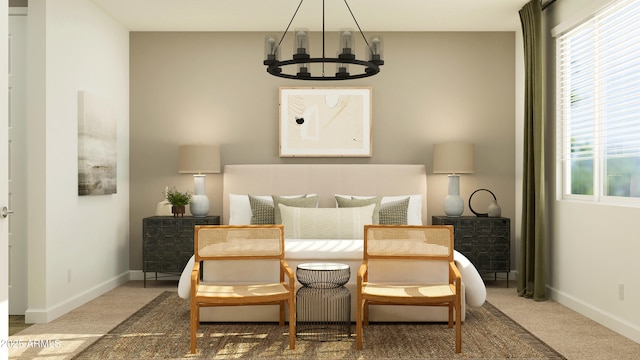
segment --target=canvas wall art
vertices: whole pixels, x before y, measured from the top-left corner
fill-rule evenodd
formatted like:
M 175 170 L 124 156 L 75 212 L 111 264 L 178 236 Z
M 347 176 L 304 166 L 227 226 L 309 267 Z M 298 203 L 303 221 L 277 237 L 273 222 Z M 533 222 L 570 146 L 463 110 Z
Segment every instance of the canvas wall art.
M 117 190 L 117 122 L 109 102 L 105 99 L 85 91 L 79 91 L 78 96 L 78 195 L 94 195 L 115 194 Z
M 371 88 L 280 88 L 280 157 L 372 157 L 371 128 Z

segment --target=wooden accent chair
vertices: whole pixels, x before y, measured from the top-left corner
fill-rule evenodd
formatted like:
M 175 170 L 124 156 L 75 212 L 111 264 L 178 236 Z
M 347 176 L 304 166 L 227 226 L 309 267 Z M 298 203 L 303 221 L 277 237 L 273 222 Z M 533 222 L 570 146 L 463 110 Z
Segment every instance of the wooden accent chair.
M 196 333 L 200 324 L 199 317 L 200 308 L 211 306 L 256 305 L 280 304 L 280 317 L 279 322 L 282 327 L 285 321 L 285 303 L 288 303 L 289 317 L 289 349 L 295 349 L 295 313 L 295 278 L 292 270 L 284 259 L 284 227 L 280 225 L 257 225 L 235 226 L 201 225 L 195 227 L 194 238 L 194 246 L 195 260 L 191 278 L 190 309 L 190 350 L 192 354 L 196 352 Z M 251 260 L 260 260 L 270 259 L 279 263 L 279 278 L 270 283 L 259 282 L 253 283 L 242 282 L 232 283 L 208 283 L 200 281 L 201 261 L 218 261 Z
M 369 305 L 407 305 L 430 306 L 449 306 L 449 328 L 453 327 L 455 314 L 456 353 L 461 353 L 461 276 L 453 261 L 454 245 L 453 227 L 449 225 L 427 226 L 365 225 L 363 261 L 357 274 L 356 345 L 357 349 L 363 349 L 363 325 L 369 324 Z M 441 283 L 417 283 L 391 282 L 376 282 L 374 267 L 390 261 L 400 262 L 423 261 L 434 262 L 434 272 L 442 273 L 444 278 Z

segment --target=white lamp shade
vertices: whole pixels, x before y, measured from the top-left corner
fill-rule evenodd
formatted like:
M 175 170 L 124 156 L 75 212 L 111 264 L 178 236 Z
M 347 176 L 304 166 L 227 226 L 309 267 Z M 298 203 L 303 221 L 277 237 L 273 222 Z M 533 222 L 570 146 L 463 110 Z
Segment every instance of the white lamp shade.
M 433 145 L 433 173 L 446 173 L 450 174 L 473 173 L 475 170 L 475 145 L 467 143 L 442 143 Z
M 210 173 L 220 173 L 220 150 L 218 145 L 183 145 L 179 147 L 179 173 L 191 173 L 195 174 Z

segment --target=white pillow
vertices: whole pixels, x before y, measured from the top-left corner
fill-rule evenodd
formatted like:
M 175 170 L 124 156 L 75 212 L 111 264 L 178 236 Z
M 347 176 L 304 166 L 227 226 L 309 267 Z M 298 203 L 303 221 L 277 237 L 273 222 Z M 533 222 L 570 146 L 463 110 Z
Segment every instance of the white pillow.
M 285 205 L 279 204 L 283 224 L 285 231 L 285 238 L 290 239 L 363 239 L 364 235 L 364 224 L 372 224 L 373 213 L 376 205 L 372 204 L 367 206 L 348 208 L 306 208 L 290 207 Z
M 388 196 L 382 196 L 381 204 L 405 199 L 409 196 L 409 203 L 408 208 L 407 221 L 408 225 L 422 225 L 422 194 L 416 194 L 412 195 Z M 368 196 L 346 195 L 335 194 L 335 196 L 339 197 L 359 199 L 368 199 L 376 197 L 374 196 Z
M 251 224 L 252 211 L 249 200 L 248 194 L 229 194 L 229 225 L 246 225 Z M 251 195 L 253 196 L 273 203 L 272 195 L 263 195 L 259 196 Z M 305 196 L 305 195 L 288 195 L 281 197 L 287 198 L 291 198 Z M 308 196 L 314 196 L 317 194 L 305 194 Z

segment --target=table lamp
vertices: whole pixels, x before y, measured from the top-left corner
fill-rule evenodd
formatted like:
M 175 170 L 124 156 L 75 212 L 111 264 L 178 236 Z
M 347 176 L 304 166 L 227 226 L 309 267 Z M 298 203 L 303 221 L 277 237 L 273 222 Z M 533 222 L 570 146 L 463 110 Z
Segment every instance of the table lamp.
M 467 143 L 442 143 L 433 145 L 433 173 L 448 173 L 449 180 L 448 187 L 448 194 L 445 198 L 444 207 L 444 211 L 447 216 L 457 217 L 462 215 L 464 208 L 464 202 L 460 195 L 460 176 L 457 174 L 468 173 L 473 173 L 475 169 L 475 145 Z
M 179 147 L 179 173 L 190 173 L 194 174 L 194 194 L 189 205 L 191 214 L 195 217 L 203 217 L 207 216 L 210 208 L 210 203 L 208 198 L 205 193 L 205 185 L 206 173 L 220 173 L 220 153 L 219 146 L 215 145 L 183 145 Z

